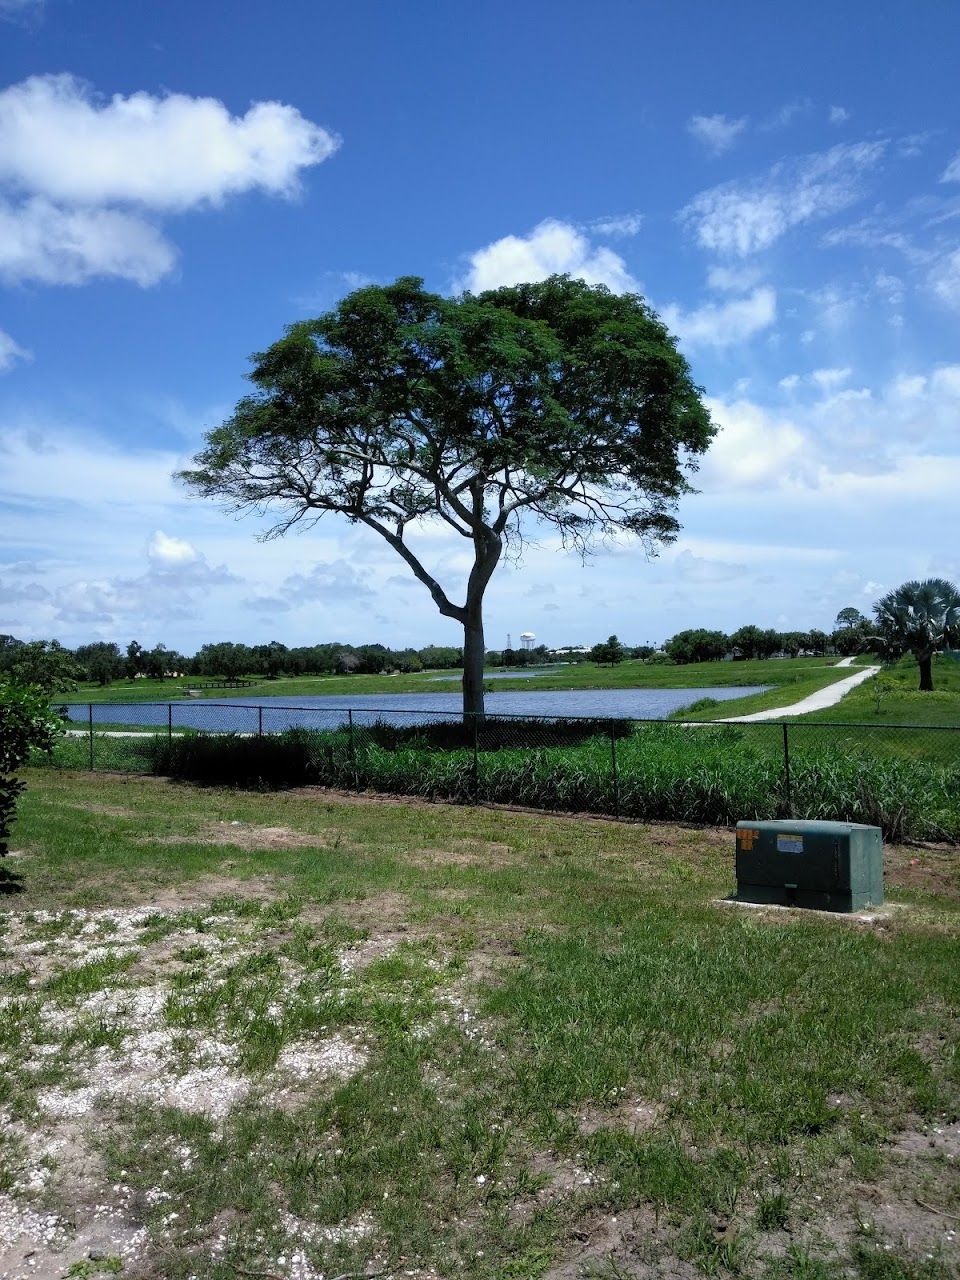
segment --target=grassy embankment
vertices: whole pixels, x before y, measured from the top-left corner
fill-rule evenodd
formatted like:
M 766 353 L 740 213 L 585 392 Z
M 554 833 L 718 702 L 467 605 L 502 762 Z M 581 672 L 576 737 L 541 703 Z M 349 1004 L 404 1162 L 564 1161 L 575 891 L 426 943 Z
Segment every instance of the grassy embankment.
M 164 1276 L 170 1280 L 376 1272 L 385 1277 L 516 1280 L 727 1275 L 772 1280 L 945 1280 L 957 1273 L 960 1139 L 960 879 L 954 855 L 887 850 L 891 911 L 869 924 L 716 905 L 732 889 L 730 834 L 337 798 L 333 793 L 240 794 L 157 782 L 33 772 L 15 836 L 25 894 L 5 900 L 2 976 L 4 1221 L 27 1229 L 0 1261 L 13 1270 L 28 1250 L 45 1274 Z M 47 1231 L 64 1250 L 51 1262 Z
M 628 661 L 613 667 L 601 667 L 591 663 L 566 665 L 552 669 L 545 674 L 523 679 L 498 679 L 498 668 L 486 673 L 492 690 L 506 693 L 533 690 L 724 687 L 767 684 L 803 691 L 799 696 L 843 676 L 834 669 L 834 658 L 806 658 L 750 662 L 715 662 L 677 666 Z M 202 698 L 255 702 L 265 696 L 291 697 L 369 695 L 380 693 L 419 693 L 435 695 L 455 691 L 459 688 L 460 671 L 387 676 L 359 675 L 285 678 L 260 681 L 249 689 L 201 689 Z M 107 687 L 85 684 L 61 700 L 74 702 L 165 702 L 186 699 L 186 691 L 202 682 L 199 677 L 170 680 L 117 681 Z
M 933 666 L 934 693 L 921 693 L 918 689 L 918 666 L 911 657 L 884 667 L 877 680 L 868 680 L 851 691 L 836 706 L 802 716 L 804 723 L 834 722 L 945 727 L 960 727 L 960 661 L 936 655 Z M 696 708 L 695 719 L 715 719 L 793 703 L 824 685 L 801 679 L 791 688 L 778 687 L 761 696 Z M 854 668 L 835 671 L 837 679 L 853 674 L 858 666 L 881 665 L 879 659 L 867 657 L 857 660 Z M 673 718 L 686 717 L 686 712 L 679 712 Z M 772 667 L 780 664 L 772 663 L 757 664 Z

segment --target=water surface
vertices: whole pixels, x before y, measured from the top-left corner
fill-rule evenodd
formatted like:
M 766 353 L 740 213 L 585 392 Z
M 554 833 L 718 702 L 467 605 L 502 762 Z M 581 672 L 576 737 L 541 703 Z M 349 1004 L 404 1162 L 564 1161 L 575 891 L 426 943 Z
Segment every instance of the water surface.
M 351 708 L 355 723 L 370 723 L 379 719 L 402 723 L 456 718 L 462 710 L 460 691 L 423 694 L 320 695 L 309 697 L 263 697 L 252 700 L 183 700 L 172 703 L 93 703 L 93 722 L 163 727 L 167 726 L 238 732 L 273 731 L 294 726 L 329 728 L 344 723 Z M 771 686 L 731 686 L 672 689 L 618 689 L 498 692 L 485 695 L 487 714 L 516 716 L 628 718 L 660 720 L 704 697 L 727 701 L 764 691 Z M 69 704 L 70 719 L 84 723 L 88 720 L 88 704 Z

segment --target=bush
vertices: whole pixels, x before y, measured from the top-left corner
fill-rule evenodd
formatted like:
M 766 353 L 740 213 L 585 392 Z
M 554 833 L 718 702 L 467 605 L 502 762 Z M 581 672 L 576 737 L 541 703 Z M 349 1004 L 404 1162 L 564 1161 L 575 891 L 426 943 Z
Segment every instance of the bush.
M 201 783 L 246 787 L 318 785 L 371 790 L 458 802 L 486 801 L 545 809 L 620 815 L 624 817 L 728 825 L 742 818 L 772 819 L 786 815 L 783 762 L 778 743 L 779 727 L 748 733 L 738 725 L 662 725 L 639 726 L 617 744 L 617 776 L 613 773 L 609 729 L 575 744 L 503 747 L 474 755 L 472 744 L 441 749 L 430 738 L 440 726 L 421 726 L 424 735 L 388 747 L 385 726 L 324 732 L 296 729 L 267 736 L 195 735 L 153 739 L 153 765 L 156 772 Z M 862 822 L 882 826 L 887 839 L 960 839 L 960 769 L 923 760 L 869 757 L 849 750 L 800 747 L 791 753 L 792 812 L 805 818 Z
M 213 785 L 270 789 L 312 784 L 322 780 L 331 784 L 341 781 L 341 771 L 333 762 L 343 760 L 342 782 L 348 782 L 349 743 L 345 732 L 322 733 L 295 727 L 278 734 L 259 736 L 252 735 L 187 733 L 171 739 L 158 735 L 149 741 L 153 773 Z
M 0 857 L 7 855 L 9 837 L 13 823 L 17 800 L 25 785 L 14 775 L 26 762 L 32 749 L 50 750 L 61 728 L 61 723 L 48 707 L 46 693 L 37 686 L 19 684 L 0 677 Z

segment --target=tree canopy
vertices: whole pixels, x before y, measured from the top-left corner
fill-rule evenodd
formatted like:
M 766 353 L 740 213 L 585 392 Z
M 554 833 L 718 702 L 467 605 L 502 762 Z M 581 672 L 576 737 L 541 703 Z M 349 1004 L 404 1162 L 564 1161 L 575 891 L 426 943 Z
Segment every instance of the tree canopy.
M 357 290 L 324 316 L 289 326 L 284 337 L 253 359 L 254 393 L 244 398 L 181 477 L 196 494 L 220 499 L 230 510 L 274 515 L 269 538 L 333 512 L 365 525 L 385 540 L 429 591 L 439 611 L 464 626 L 464 709 L 482 712 L 483 594 L 502 555 L 522 545 L 525 515 L 556 531 L 565 545 L 586 553 L 598 539 L 620 530 L 637 535 L 650 551 L 677 536 L 677 501 L 690 490 L 688 477 L 715 430 L 674 338 L 644 300 L 558 275 L 545 281 L 450 298 L 425 291 L 417 277 Z M 438 521 L 472 545 L 472 564 L 463 599 L 452 598 L 411 545 L 410 534 L 427 521 Z
M 919 581 L 910 581 L 883 596 L 874 606 L 879 650 L 884 657 L 897 659 L 910 652 L 918 662 L 920 676 L 919 687 L 921 691 L 933 691 L 932 660 L 934 653 L 943 648 L 960 644 L 960 592 L 952 582 L 938 577 Z

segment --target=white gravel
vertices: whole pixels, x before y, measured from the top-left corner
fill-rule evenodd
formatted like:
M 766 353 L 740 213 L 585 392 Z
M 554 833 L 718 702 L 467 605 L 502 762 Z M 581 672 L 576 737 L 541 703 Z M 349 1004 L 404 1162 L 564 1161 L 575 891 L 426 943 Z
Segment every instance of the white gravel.
M 0 1280 L 32 1276 L 59 1277 L 91 1250 L 130 1261 L 141 1258 L 149 1245 L 147 1229 L 134 1220 L 132 1188 L 123 1180 L 112 1186 L 102 1185 L 85 1136 L 101 1108 L 116 1099 L 133 1100 L 205 1115 L 218 1125 L 257 1088 L 257 1097 L 269 1101 L 265 1083 L 287 1103 L 312 1085 L 345 1080 L 365 1068 L 368 1048 L 336 1029 L 284 1045 L 275 1070 L 264 1079 L 250 1078 L 239 1068 L 238 1049 L 222 1029 L 167 1024 L 169 998 L 187 1001 L 216 990 L 225 966 L 257 950 L 260 943 L 256 922 L 229 914 L 205 917 L 200 931 L 194 913 L 172 913 L 158 948 L 153 928 L 160 913 L 154 906 L 123 909 L 10 912 L 0 935 L 0 957 L 12 971 L 26 971 L 34 991 L 2 1002 L 36 1008 L 35 1030 L 10 1057 L 9 1067 L 34 1073 L 64 1066 L 68 1076 L 35 1092 L 36 1112 L 27 1124 L 18 1122 L 11 1193 L 0 1196 Z M 294 1280 L 323 1280 L 304 1251 L 313 1243 L 359 1240 L 375 1230 L 367 1218 L 336 1226 L 316 1226 L 286 1218 L 289 1248 L 277 1262 L 277 1273 Z M 104 972 L 102 989 L 74 998 L 69 981 L 61 984 L 58 997 L 41 999 L 39 990 L 49 979 L 115 956 L 130 964 Z M 179 990 L 172 978 L 183 966 L 165 967 L 184 948 L 202 948 L 202 986 Z M 344 949 L 338 957 L 344 981 L 391 948 L 380 941 Z M 280 956 L 283 978 L 267 1013 L 279 1021 L 303 973 L 285 956 Z M 84 1046 L 82 1032 L 101 1023 L 123 1034 L 110 1045 Z M 146 1191 L 148 1201 L 159 1206 L 172 1197 L 163 1185 Z M 159 1230 L 175 1232 L 178 1206 L 171 1204 Z M 170 1155 L 179 1166 L 189 1165 L 194 1155 L 186 1146 Z M 0 1122 L 12 1132 L 12 1117 L 0 1111 Z M 57 1206 L 61 1213 L 42 1212 L 44 1199 Z
M 331 1076 L 345 1079 L 357 1073 L 366 1064 L 367 1054 L 365 1049 L 336 1034 L 327 1039 L 309 1040 L 305 1039 L 285 1046 L 278 1057 L 277 1068 L 302 1082 L 316 1077 Z

